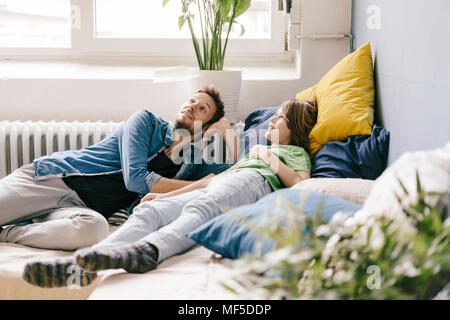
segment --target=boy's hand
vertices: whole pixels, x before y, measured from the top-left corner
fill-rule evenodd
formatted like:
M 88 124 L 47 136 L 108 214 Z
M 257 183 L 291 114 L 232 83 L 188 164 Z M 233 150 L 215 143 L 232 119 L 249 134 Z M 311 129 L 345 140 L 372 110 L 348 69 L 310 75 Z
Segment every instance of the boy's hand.
M 140 203 L 147 202 L 145 201 L 150 201 L 160 197 L 163 194 L 159 193 L 152 193 L 150 192 L 141 199 Z
M 250 157 L 260 159 L 267 163 L 268 164 L 270 164 L 273 158 L 273 154 L 272 153 L 267 147 L 263 145 L 257 144 L 250 150 L 249 155 Z

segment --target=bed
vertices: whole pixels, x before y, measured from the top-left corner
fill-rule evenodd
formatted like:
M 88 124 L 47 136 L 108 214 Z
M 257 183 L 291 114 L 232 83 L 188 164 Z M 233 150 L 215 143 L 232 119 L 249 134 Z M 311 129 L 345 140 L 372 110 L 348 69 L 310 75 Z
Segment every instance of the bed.
M 229 279 L 233 271 L 228 265 L 226 255 L 220 255 L 202 244 L 182 254 L 167 259 L 154 270 L 145 274 L 128 274 L 123 269 L 99 272 L 96 280 L 89 286 L 77 289 L 63 288 L 47 289 L 31 286 L 22 279 L 22 270 L 27 261 L 38 258 L 67 257 L 71 252 L 38 249 L 7 243 L 0 243 L 0 299 L 185 299 L 236 299 L 234 295 L 219 283 L 225 279 Z M 313 160 L 312 178 L 292 187 L 294 189 L 307 190 L 330 195 L 361 206 L 367 198 L 376 177 L 380 175 L 386 167 L 389 139 L 389 133 L 382 128 L 372 127 L 373 105 L 368 104 L 360 114 L 350 113 L 345 122 L 339 121 L 339 126 L 346 132 L 331 131 L 341 135 L 324 137 L 319 128 L 338 122 L 327 111 L 326 116 L 321 116 L 319 109 L 318 124 L 314 134 L 318 139 L 315 144 L 316 151 Z M 331 78 L 335 93 L 339 91 L 337 84 L 341 83 L 345 91 L 341 96 L 356 101 L 349 93 L 345 85 L 348 79 L 343 79 L 341 75 L 355 77 L 372 72 L 372 62 L 370 54 L 370 47 L 366 45 L 338 63 L 316 86 L 299 93 L 298 98 L 314 93 L 321 109 L 335 109 L 341 112 L 349 102 L 344 100 L 328 102 L 327 93 L 332 91 L 324 86 Z M 258 108 L 246 117 L 244 130 L 240 135 L 241 146 L 239 158 L 249 151 L 254 144 L 268 143 L 263 136 L 271 117 L 280 106 Z M 373 84 L 362 80 L 363 91 L 355 84 L 355 94 L 361 95 L 364 103 L 368 96 L 373 98 Z M 363 65 L 368 70 L 357 70 L 352 74 L 350 68 Z M 362 120 L 366 124 L 361 132 L 359 124 Z M 114 232 L 118 226 L 111 225 L 110 232 Z M 363 59 L 364 64 L 358 63 L 351 60 Z M 319 139 L 322 144 L 319 149 Z

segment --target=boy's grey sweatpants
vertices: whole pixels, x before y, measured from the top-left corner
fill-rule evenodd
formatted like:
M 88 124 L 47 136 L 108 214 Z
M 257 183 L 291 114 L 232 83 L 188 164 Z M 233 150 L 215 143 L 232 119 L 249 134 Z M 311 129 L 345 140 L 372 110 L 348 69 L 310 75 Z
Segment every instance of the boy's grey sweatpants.
M 172 256 L 183 252 L 191 248 L 196 243 L 185 235 L 218 215 L 238 206 L 253 203 L 271 192 L 271 187 L 267 180 L 255 171 L 250 169 L 221 174 L 213 178 L 207 188 L 194 191 L 169 198 L 157 199 L 142 203 L 136 207 L 128 220 L 116 231 L 104 240 L 93 246 L 93 248 L 114 247 L 145 241 L 150 243 L 157 247 L 159 253 L 158 258 L 158 263 Z
M 39 248 L 69 250 L 73 250 L 93 245 L 106 237 L 109 232 L 109 226 L 107 220 L 99 213 L 87 207 L 74 190 L 70 189 L 62 180 L 58 178 L 41 181 L 35 180 L 35 173 L 33 164 L 26 164 L 6 177 L 0 180 L 0 226 L 8 225 L 0 234 L 0 242 L 11 242 Z M 23 226 L 13 225 L 19 222 L 33 219 L 34 223 Z

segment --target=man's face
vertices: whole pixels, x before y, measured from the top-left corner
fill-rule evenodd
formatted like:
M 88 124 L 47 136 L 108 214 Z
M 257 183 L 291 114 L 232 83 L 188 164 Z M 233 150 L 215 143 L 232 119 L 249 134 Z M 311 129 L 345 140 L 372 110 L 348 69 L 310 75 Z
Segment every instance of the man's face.
M 194 134 L 194 121 L 201 121 L 203 130 L 206 123 L 211 120 L 216 111 L 216 106 L 213 99 L 209 95 L 205 93 L 197 93 L 188 99 L 182 106 L 177 114 L 175 121 L 175 128 L 182 128 L 188 130 L 192 134 Z

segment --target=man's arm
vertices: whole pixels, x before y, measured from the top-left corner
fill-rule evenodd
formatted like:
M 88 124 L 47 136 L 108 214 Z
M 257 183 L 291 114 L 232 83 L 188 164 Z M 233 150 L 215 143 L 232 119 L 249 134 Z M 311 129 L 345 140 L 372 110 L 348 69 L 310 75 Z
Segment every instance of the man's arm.
M 172 197 L 177 195 L 182 194 L 198 189 L 205 188 L 209 183 L 211 179 L 216 175 L 211 174 L 201 179 L 196 181 L 181 181 L 183 182 L 187 182 L 188 184 L 182 187 L 165 192 L 159 192 L 159 189 L 152 188 L 152 192 L 148 194 L 142 198 L 141 202 L 149 201 L 158 198 L 165 198 Z M 166 180 L 179 181 L 179 180 L 166 179 Z
M 152 187 L 150 191 L 152 193 L 165 193 L 182 188 L 191 184 L 195 182 L 196 181 L 190 181 L 173 179 L 162 177 L 152 186 Z
M 167 190 L 167 185 L 173 185 L 174 188 L 180 188 L 192 182 L 189 181 L 182 181 L 163 178 L 158 174 L 147 169 L 148 155 L 151 148 L 151 141 L 155 139 L 161 139 L 161 133 L 158 120 L 152 113 L 146 110 L 141 110 L 132 115 L 122 126 L 118 131 L 119 141 L 119 149 L 122 172 L 124 182 L 127 189 L 142 195 L 149 193 L 157 183 L 158 187 L 154 190 Z

